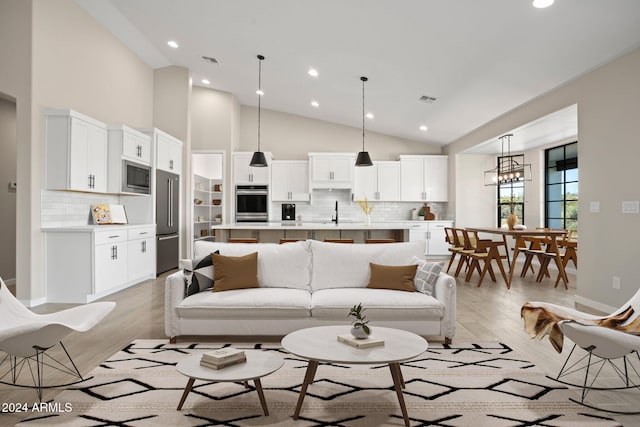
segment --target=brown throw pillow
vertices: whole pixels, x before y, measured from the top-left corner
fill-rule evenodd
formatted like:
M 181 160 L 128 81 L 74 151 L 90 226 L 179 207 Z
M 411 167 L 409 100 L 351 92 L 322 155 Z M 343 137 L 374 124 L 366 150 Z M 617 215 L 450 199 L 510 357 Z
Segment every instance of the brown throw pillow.
M 389 266 L 370 263 L 370 280 L 366 288 L 387 289 L 411 292 L 415 292 L 413 280 L 416 273 L 417 265 L 397 266 Z M 217 285 L 217 277 L 216 279 L 216 287 Z
M 233 256 L 225 256 L 214 253 L 211 254 L 214 268 L 215 281 L 214 292 L 248 288 L 259 288 L 257 276 L 258 258 L 258 253 L 256 252 L 247 255 L 235 257 Z

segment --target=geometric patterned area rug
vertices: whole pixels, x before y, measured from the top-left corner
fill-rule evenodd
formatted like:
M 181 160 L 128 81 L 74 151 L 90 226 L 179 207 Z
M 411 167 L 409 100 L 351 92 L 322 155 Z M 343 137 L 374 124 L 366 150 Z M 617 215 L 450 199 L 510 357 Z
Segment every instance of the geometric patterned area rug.
M 224 346 L 217 343 L 184 343 L 170 344 L 165 340 L 136 340 L 87 375 L 92 378 L 57 395 L 52 404 L 54 412 L 37 414 L 21 422 L 20 426 L 250 426 L 363 426 L 404 426 L 388 366 L 320 364 L 313 383 L 309 386 L 298 421 L 291 419 L 308 362 L 285 352 L 277 343 L 261 344 L 226 344 L 245 349 L 254 348 L 281 354 L 285 359 L 285 366 L 261 380 L 270 415 L 264 417 L 256 391 L 239 384 L 196 381 L 180 412 L 176 408 L 188 379 L 176 371 L 175 364 L 184 357 Z M 405 382 L 404 397 L 412 426 L 620 426 L 608 416 L 587 409 L 568 400 L 577 392 L 547 378 L 544 373 L 505 344 L 494 342 L 460 343 L 449 346 L 439 343 L 430 344 L 428 351 L 414 360 L 400 364 Z

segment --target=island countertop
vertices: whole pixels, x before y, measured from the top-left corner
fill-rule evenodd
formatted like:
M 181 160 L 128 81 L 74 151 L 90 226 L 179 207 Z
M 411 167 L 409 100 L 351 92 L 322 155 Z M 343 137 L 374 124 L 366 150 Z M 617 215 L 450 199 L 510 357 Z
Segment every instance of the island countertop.
M 450 220 L 434 221 L 395 221 L 373 222 L 368 225 L 363 222 L 353 222 L 345 220 L 346 221 L 339 221 L 338 224 L 330 221 L 309 221 L 298 223 L 294 221 L 273 222 L 241 223 L 218 224 L 211 227 L 212 229 L 225 230 L 402 230 L 421 227 L 430 224 L 434 224 L 448 226 L 454 222 Z

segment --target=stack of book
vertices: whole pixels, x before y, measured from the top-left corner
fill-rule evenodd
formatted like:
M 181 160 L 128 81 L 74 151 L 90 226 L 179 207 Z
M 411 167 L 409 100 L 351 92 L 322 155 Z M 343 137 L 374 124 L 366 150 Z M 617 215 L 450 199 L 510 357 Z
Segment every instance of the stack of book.
M 203 354 L 200 361 L 201 366 L 213 369 L 221 369 L 233 365 L 245 362 L 246 360 L 246 356 L 244 351 L 231 347 L 226 347 Z

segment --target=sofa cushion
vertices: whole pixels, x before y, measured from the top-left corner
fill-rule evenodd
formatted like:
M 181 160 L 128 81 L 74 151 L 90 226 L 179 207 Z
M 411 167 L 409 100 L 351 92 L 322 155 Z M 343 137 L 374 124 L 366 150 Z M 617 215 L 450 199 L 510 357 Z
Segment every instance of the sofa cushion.
M 222 292 L 203 292 L 185 298 L 176 308 L 178 315 L 185 318 L 236 319 L 272 319 L 309 317 L 310 313 L 311 295 L 308 291 L 296 289 L 278 288 L 250 288 L 252 289 L 233 290 Z
M 258 267 L 258 256 L 257 252 L 242 256 L 225 256 L 220 254 L 217 251 L 211 254 L 213 260 L 214 276 L 216 286 L 212 289 L 215 292 L 259 287 L 257 275 Z
M 415 276 L 418 265 L 396 266 L 378 265 L 380 264 L 370 263 L 370 280 L 366 287 L 376 289 L 388 289 L 402 291 L 415 292 L 413 280 Z
M 248 244 L 201 241 L 194 242 L 195 256 L 205 256 L 219 249 L 221 255 L 230 256 L 240 256 L 249 254 L 253 252 L 258 252 L 258 282 L 261 287 L 295 288 L 308 290 L 310 284 L 312 259 L 309 242 L 305 241 L 294 242 L 284 245 L 269 243 Z
M 213 288 L 214 284 L 214 276 L 212 255 L 208 255 L 192 262 L 193 268 L 184 268 L 183 271 L 185 279 L 185 297 L 192 295 L 199 292 Z M 220 253 L 217 250 L 216 253 Z
M 311 317 L 322 319 L 337 319 L 344 318 L 344 323 L 349 324 L 348 314 L 351 307 L 360 303 L 366 309 L 365 314 L 374 327 L 376 320 L 408 320 L 441 319 L 444 312 L 444 307 L 442 303 L 431 296 L 416 292 L 407 292 L 383 289 L 357 288 L 346 288 L 342 289 L 326 289 L 313 292 L 311 300 Z
M 439 274 L 442 270 L 444 266 L 443 262 L 437 263 L 429 262 L 425 260 L 414 258 L 413 261 L 418 267 L 413 281 L 415 289 L 419 292 L 429 295 L 433 295 L 435 284 L 438 278 Z
M 424 258 L 426 241 L 380 244 L 376 245 L 358 244 L 343 244 L 313 241 L 309 241 L 313 257 L 313 269 L 311 283 L 311 289 L 314 291 L 322 289 L 335 288 L 357 287 L 364 288 L 369 281 L 370 275 L 369 262 L 385 265 L 407 265 L 412 264 L 412 257 Z

